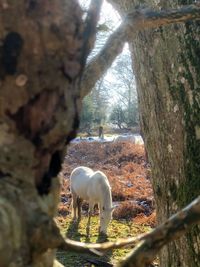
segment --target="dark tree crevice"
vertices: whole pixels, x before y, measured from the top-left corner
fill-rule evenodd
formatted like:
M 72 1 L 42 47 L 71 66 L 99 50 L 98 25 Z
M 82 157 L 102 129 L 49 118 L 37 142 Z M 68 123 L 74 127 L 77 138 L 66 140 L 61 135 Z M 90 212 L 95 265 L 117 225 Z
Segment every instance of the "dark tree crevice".
M 44 175 L 39 183 L 39 184 L 36 185 L 38 192 L 41 195 L 48 194 L 50 190 L 52 179 L 53 178 L 57 176 L 61 169 L 62 160 L 60 151 L 57 151 L 52 155 L 48 170 Z

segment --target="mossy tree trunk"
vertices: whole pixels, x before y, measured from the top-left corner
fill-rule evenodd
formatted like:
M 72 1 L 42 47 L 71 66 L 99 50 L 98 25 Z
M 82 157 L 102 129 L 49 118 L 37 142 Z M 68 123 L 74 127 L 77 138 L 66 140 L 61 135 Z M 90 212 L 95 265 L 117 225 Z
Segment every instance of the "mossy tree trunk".
M 129 43 L 132 55 L 133 63 L 133 67 L 136 77 L 139 102 L 140 116 L 143 135 L 148 153 L 148 157 L 152 167 L 152 182 L 157 206 L 158 224 L 164 221 L 170 216 L 192 201 L 200 192 L 200 56 L 200 26 L 199 22 L 190 22 L 184 24 L 161 27 L 153 30 L 148 30 L 138 33 L 136 37 Z M 192 231 L 178 241 L 171 244 L 161 252 L 160 258 L 162 267 L 195 267 L 200 266 L 200 243 L 199 236 L 200 232 L 198 227 L 194 227 Z M 111 0 L 110 2 L 117 8 L 122 16 L 123 16 L 138 4 L 142 4 L 159 10 L 161 8 L 176 8 L 182 4 L 190 4 L 196 1 L 157 1 Z
M 65 1 L 56 1 L 38 0 L 26 1 L 19 0 L 15 1 L 0 1 L 0 133 L 0 267 L 41 266 L 60 266 L 54 259 L 52 232 L 54 228 L 53 218 L 59 198 L 59 181 L 56 177 L 61 167 L 63 150 L 66 143 L 75 135 L 75 131 L 78 126 L 78 115 L 80 107 L 79 88 L 80 78 L 85 60 L 86 48 L 83 31 L 82 11 L 76 1 L 69 0 Z

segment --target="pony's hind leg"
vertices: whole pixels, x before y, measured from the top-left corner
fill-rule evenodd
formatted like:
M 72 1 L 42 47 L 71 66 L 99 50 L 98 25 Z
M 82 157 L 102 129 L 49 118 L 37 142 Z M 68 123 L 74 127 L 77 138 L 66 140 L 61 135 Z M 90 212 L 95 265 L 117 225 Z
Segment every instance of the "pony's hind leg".
M 76 221 L 77 213 L 77 201 L 78 197 L 77 196 L 73 191 L 73 189 L 71 193 L 72 195 L 72 217 L 74 221 Z
M 78 215 L 78 221 L 82 220 L 81 219 L 81 209 L 83 200 L 79 197 L 77 199 Z
M 88 216 L 88 220 L 86 230 L 87 236 L 89 236 L 90 228 L 90 223 L 91 217 L 94 207 L 94 203 L 90 202 L 89 205 Z

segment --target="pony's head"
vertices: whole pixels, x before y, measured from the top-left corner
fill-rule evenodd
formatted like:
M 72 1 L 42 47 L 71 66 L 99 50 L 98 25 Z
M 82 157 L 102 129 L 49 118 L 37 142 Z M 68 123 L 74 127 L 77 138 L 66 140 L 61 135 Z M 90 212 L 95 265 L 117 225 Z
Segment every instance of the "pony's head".
M 107 232 L 107 228 L 109 223 L 112 218 L 112 213 L 115 207 L 111 207 L 106 209 L 106 208 L 103 207 L 100 213 L 100 233 L 106 234 Z

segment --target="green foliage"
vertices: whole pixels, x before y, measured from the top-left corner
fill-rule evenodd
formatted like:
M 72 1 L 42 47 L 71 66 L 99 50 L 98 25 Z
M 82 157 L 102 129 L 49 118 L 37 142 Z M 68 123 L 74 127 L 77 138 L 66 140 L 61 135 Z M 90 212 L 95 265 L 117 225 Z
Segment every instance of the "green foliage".
M 91 95 L 87 95 L 83 100 L 82 106 L 82 110 L 80 118 L 80 130 L 83 130 L 87 132 L 90 132 L 94 118 L 94 109 Z
M 133 127 L 138 125 L 139 122 L 138 113 L 137 103 L 133 102 L 128 106 L 129 107 L 123 106 L 119 103 L 114 104 L 110 115 L 109 119 L 112 124 L 117 125 L 120 129 L 125 128 Z
M 118 58 L 113 67 L 112 75 L 115 77 L 114 83 L 109 87 L 114 88 L 114 93 L 116 96 L 116 101 L 111 105 L 112 109 L 110 117 L 110 122 L 116 125 L 120 128 L 125 128 L 137 126 L 139 122 L 137 95 L 135 87 L 135 82 L 133 73 L 131 65 L 131 59 L 129 54 L 125 53 Z
M 116 103 L 113 107 L 112 111 L 111 112 L 110 117 L 109 119 L 112 124 L 117 125 L 121 130 L 124 126 L 125 120 L 125 113 L 122 108 L 120 104 Z
M 140 125 L 139 124 L 139 115 L 137 102 L 136 104 L 135 101 L 133 101 L 130 103 L 130 107 L 126 110 L 125 111 L 126 122 L 128 127 L 132 127 Z
M 106 84 L 103 78 L 99 81 L 98 81 L 95 87 L 92 91 L 91 94 L 93 99 L 94 113 L 94 121 L 95 125 L 105 124 L 107 117 L 107 113 L 109 102 L 109 98 L 108 89 Z
M 90 132 L 91 128 L 105 123 L 107 119 L 107 113 L 109 101 L 108 90 L 103 80 L 99 80 L 101 81 L 98 81 L 95 87 L 89 95 L 84 98 L 83 102 L 81 115 L 80 120 L 80 130 L 88 132 Z

